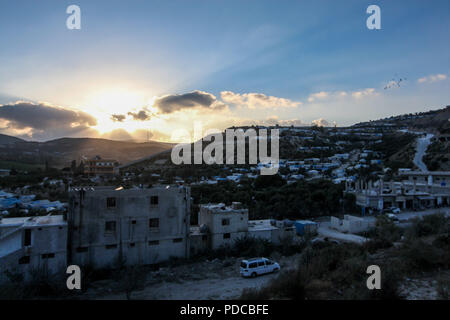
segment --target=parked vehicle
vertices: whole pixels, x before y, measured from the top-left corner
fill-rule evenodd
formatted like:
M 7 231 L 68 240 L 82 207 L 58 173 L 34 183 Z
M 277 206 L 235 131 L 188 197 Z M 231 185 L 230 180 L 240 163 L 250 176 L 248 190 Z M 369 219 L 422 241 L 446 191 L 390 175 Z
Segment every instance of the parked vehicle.
M 396 207 L 392 207 L 388 208 L 392 210 L 390 211 L 394 214 L 397 214 L 401 212 L 400 208 Z
M 399 222 L 399 220 L 397 216 L 391 213 L 390 213 L 386 215 L 388 216 L 387 217 L 391 220 L 395 222 Z
M 241 260 L 240 271 L 241 276 L 246 277 L 256 277 L 256 276 L 268 273 L 276 272 L 280 270 L 280 266 L 278 263 L 266 258 L 255 258 L 247 260 Z
M 397 207 L 390 207 L 385 209 L 384 210 L 383 208 L 382 213 L 386 214 L 390 213 L 393 214 L 397 214 L 401 212 L 401 210 Z

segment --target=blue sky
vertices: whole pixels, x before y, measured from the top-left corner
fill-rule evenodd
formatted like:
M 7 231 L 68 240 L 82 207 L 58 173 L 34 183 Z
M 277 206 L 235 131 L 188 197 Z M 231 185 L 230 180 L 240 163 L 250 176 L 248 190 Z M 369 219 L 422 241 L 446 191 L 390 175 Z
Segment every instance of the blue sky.
M 16 100 L 26 100 L 34 103 L 87 113 L 97 119 L 97 125 L 87 124 L 76 135 L 104 135 L 110 132 L 136 134 L 141 130 L 152 130 L 155 139 L 167 140 L 175 127 L 193 127 L 192 121 L 201 121 L 205 128 L 223 128 L 230 125 L 252 122 L 310 124 L 312 120 L 325 119 L 329 124 L 348 125 L 361 121 L 408 112 L 416 112 L 450 105 L 450 18 L 450 2 L 446 1 L 232 1 L 98 1 L 17 1 L 0 1 L 0 104 L 13 105 Z M 43 130 L 18 123 L 11 110 L 2 114 L 0 106 L 0 132 L 36 139 L 47 139 L 74 132 Z M 67 30 L 65 9 L 73 3 L 81 7 L 81 30 Z M 366 7 L 376 3 L 381 9 L 381 30 L 367 30 L 366 25 Z M 160 98 L 177 95 L 180 106 L 164 113 Z M 407 78 L 400 87 L 383 90 L 388 81 Z M 138 120 L 130 115 L 143 109 L 148 116 Z M 111 114 L 127 116 L 123 121 L 111 121 Z M 203 98 L 213 96 L 213 104 L 203 104 Z M 187 96 L 189 109 L 184 102 L 185 95 L 194 92 L 202 94 Z M 223 92 L 229 92 L 228 99 L 222 97 Z M 267 98 L 258 100 L 260 93 Z

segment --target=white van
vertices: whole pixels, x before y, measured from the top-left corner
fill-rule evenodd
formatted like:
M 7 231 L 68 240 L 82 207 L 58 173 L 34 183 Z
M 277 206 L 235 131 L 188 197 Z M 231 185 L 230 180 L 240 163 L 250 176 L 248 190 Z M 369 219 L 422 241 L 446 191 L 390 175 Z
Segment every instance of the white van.
M 278 263 L 266 258 L 256 258 L 252 259 L 246 260 L 241 260 L 240 271 L 241 276 L 246 277 L 255 277 L 262 274 L 270 273 L 275 272 L 280 270 L 280 266 Z

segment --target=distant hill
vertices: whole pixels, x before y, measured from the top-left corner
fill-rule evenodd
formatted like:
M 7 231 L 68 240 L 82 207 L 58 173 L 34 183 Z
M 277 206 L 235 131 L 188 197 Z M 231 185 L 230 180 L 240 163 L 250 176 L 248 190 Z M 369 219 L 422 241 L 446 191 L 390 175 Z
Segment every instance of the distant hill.
M 422 112 L 399 115 L 377 120 L 376 120 L 354 124 L 358 127 L 368 127 L 385 126 L 387 125 L 397 127 L 405 127 L 412 130 L 424 130 L 439 133 L 439 131 L 445 130 L 449 127 L 450 111 L 450 105 L 437 110 L 431 110 L 426 112 Z
M 19 138 L 14 137 L 6 135 L 0 134 L 0 145 L 3 144 L 10 144 L 18 142 L 24 142 L 26 141 Z
M 31 164 L 44 164 L 48 161 L 51 166 L 58 167 L 69 166 L 72 160 L 80 160 L 84 158 L 90 158 L 98 155 L 105 158 L 118 160 L 122 164 L 146 157 L 170 149 L 172 144 L 153 141 L 145 142 L 141 143 L 129 141 L 117 141 L 104 139 L 90 138 L 64 138 L 43 142 L 32 142 L 5 135 L 0 135 L 0 160 Z

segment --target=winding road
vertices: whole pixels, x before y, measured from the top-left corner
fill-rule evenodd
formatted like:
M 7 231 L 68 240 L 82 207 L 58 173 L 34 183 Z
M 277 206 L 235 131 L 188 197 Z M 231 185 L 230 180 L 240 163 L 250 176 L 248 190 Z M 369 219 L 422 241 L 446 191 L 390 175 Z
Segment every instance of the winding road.
M 423 161 L 423 157 L 431 141 L 431 138 L 435 135 L 431 134 L 427 134 L 425 137 L 421 137 L 417 139 L 416 149 L 416 153 L 413 161 L 416 166 L 422 171 L 428 171 L 426 164 Z

